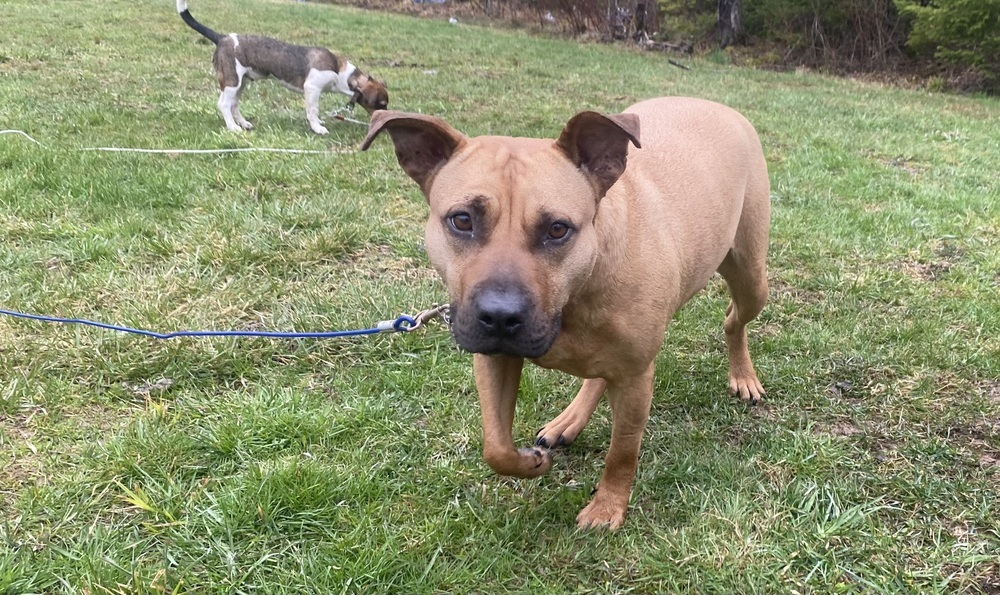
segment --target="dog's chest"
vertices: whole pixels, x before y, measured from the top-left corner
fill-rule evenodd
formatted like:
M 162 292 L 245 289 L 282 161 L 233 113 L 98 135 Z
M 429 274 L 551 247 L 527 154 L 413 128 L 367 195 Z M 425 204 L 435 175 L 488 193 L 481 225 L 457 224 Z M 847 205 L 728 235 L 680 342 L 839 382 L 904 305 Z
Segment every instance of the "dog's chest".
M 558 370 L 581 378 L 611 378 L 623 374 L 631 373 L 632 346 L 621 340 L 613 323 L 607 322 L 596 327 L 575 329 L 564 327 L 548 352 L 542 356 L 531 361 L 541 367 Z

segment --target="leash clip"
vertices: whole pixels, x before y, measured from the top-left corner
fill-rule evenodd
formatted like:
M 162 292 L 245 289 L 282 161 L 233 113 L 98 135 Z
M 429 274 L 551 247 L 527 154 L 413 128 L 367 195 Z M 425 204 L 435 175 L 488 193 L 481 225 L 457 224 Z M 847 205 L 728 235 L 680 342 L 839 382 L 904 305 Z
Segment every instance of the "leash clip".
M 413 325 L 405 329 L 406 332 L 412 331 L 437 318 L 441 318 L 449 327 L 451 323 L 450 316 L 450 304 L 433 304 L 431 308 L 423 311 L 417 314 L 413 317 L 415 321 Z
M 410 332 L 416 330 L 435 318 L 442 318 L 446 324 L 450 325 L 449 308 L 449 304 L 438 305 L 434 304 L 430 309 L 424 310 L 413 316 L 403 314 L 395 319 L 379 321 L 376 325 L 377 332 L 383 333 L 388 332 Z
M 355 119 L 343 114 L 353 114 L 354 112 L 356 98 L 352 98 L 345 107 L 338 108 L 331 111 L 326 115 L 340 121 L 348 122 L 360 125 L 367 126 L 364 122 Z

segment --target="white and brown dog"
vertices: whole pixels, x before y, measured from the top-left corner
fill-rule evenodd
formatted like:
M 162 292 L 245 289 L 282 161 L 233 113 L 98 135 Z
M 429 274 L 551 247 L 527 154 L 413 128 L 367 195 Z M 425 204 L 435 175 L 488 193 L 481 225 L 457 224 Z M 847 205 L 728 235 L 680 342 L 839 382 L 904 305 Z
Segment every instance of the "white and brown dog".
M 322 92 L 339 92 L 351 98 L 350 106 L 357 102 L 370 113 L 388 108 L 388 93 L 383 83 L 364 73 L 348 61 L 335 55 L 325 48 L 291 45 L 269 37 L 234 34 L 223 35 L 197 22 L 188 10 L 186 0 L 177 0 L 177 11 L 186 24 L 216 45 L 213 63 L 221 91 L 218 107 L 229 130 L 238 131 L 254 127 L 239 112 L 239 101 L 241 93 L 249 81 L 272 77 L 277 79 L 288 88 L 304 95 L 307 119 L 312 130 L 318 134 L 329 134 L 319 117 L 319 98 Z

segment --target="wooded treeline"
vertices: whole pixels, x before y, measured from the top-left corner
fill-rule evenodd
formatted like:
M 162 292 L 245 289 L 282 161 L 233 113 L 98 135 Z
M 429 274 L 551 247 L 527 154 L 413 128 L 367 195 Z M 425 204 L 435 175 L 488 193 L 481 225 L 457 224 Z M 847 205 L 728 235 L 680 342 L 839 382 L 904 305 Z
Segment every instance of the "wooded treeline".
M 532 14 L 542 26 L 560 28 L 571 33 L 595 33 L 607 38 L 649 40 L 672 47 L 708 49 L 712 47 L 742 46 L 758 48 L 778 66 L 806 65 L 840 71 L 889 72 L 900 69 L 938 79 L 941 86 L 970 91 L 1000 92 L 1000 0 L 466 0 L 478 4 L 491 17 Z

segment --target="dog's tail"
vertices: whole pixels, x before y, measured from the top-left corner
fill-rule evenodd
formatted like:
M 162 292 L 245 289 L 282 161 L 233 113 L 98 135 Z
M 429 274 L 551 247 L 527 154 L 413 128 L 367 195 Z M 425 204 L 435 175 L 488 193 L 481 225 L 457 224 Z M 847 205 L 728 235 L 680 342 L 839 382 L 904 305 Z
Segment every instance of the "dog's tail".
M 217 45 L 219 41 L 223 36 L 219 33 L 196 21 L 190 13 L 188 9 L 186 0 L 177 0 L 177 10 L 183 21 L 190 27 Z

